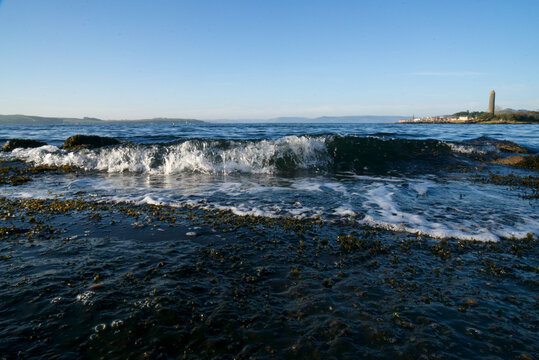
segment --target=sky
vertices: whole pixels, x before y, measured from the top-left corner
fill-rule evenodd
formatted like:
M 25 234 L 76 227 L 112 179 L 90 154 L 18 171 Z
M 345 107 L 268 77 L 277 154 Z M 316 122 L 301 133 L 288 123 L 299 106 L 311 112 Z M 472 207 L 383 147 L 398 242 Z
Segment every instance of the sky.
M 206 119 L 266 119 L 280 116 L 413 115 L 417 116 L 447 114 L 463 110 L 486 110 L 490 91 L 495 88 L 497 106 L 519 109 L 539 110 L 539 0 L 469 0 L 438 1 L 328 0 L 192 0 L 0 0 L 0 114 L 19 114 L 68 117 L 96 117 L 104 119 L 132 119 L 158 117 L 176 117 Z

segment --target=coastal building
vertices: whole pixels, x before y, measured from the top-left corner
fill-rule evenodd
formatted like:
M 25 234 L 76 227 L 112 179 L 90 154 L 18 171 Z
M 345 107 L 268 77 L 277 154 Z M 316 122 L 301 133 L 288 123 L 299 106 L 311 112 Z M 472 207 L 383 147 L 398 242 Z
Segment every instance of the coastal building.
M 416 118 L 414 114 L 410 119 L 401 119 L 397 122 L 401 123 L 405 123 L 422 122 L 423 119 L 419 118 Z
M 495 112 L 495 92 L 493 89 L 490 94 L 489 105 L 488 109 L 488 113 L 494 114 Z

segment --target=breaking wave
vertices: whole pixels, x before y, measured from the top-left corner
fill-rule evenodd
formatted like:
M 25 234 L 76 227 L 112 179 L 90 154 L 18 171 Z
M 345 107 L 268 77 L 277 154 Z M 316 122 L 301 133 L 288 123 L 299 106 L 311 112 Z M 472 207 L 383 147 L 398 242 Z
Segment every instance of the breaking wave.
M 359 174 L 399 172 L 429 172 L 451 165 L 461 164 L 485 156 L 485 150 L 471 145 L 434 140 L 392 139 L 383 139 L 376 137 L 363 137 L 330 135 L 324 136 L 305 136 L 288 136 L 273 140 L 236 140 L 192 139 L 166 144 L 126 144 L 92 150 L 66 151 L 50 145 L 32 149 L 16 149 L 2 157 L 40 164 L 61 166 L 68 165 L 87 170 L 94 170 L 112 173 L 128 172 L 154 174 L 175 174 L 187 172 L 215 174 L 246 173 L 262 174 L 306 172 L 352 171 Z

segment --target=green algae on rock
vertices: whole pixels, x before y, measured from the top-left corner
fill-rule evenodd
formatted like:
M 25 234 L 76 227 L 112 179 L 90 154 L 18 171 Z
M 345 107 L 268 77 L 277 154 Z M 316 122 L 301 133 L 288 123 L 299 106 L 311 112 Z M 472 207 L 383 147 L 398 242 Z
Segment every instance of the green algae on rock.
M 0 150 L 6 152 L 14 150 L 12 149 L 21 148 L 34 148 L 43 146 L 48 145 L 44 142 L 31 139 L 18 139 L 14 138 L 9 140 L 2 146 Z
M 539 171 L 539 155 L 534 155 L 536 156 L 530 156 L 524 157 L 524 159 L 515 165 L 515 166 L 533 170 Z
M 61 166 L 51 166 L 45 165 L 31 166 L 27 164 L 15 162 L 11 162 L 9 163 L 0 163 L 0 185 L 7 184 L 14 186 L 21 185 L 32 180 L 32 176 L 43 173 L 56 174 L 74 172 L 78 169 L 69 165 Z
M 495 164 L 512 166 L 539 171 L 539 155 L 531 156 L 514 155 L 509 157 L 498 159 L 491 162 L 495 163 Z
M 495 141 L 493 144 L 497 149 L 503 152 L 514 153 L 528 154 L 529 153 L 528 149 L 513 142 L 506 140 L 502 140 L 504 141 Z
M 90 148 L 96 148 L 100 147 L 120 144 L 120 141 L 114 138 L 109 137 L 105 137 L 94 135 L 87 135 L 77 134 L 79 135 L 74 135 L 66 139 L 62 145 L 61 148 L 69 151 Z

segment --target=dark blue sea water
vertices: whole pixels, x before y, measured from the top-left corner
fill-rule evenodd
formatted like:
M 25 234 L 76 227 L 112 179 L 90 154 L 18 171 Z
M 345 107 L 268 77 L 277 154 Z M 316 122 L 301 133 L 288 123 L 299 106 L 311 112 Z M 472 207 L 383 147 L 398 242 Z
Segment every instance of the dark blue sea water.
M 537 171 L 493 164 L 494 160 L 514 155 L 500 150 L 496 141 L 507 140 L 527 148 L 532 155 L 539 152 L 538 125 L 310 124 L 111 124 L 95 126 L 1 126 L 0 142 L 14 138 L 38 139 L 49 144 L 42 147 L 1 152 L 0 222 L 0 358 L 121 359 L 534 359 L 539 352 L 537 297 L 539 290 Z M 59 148 L 67 137 L 77 134 L 108 136 L 123 142 L 117 146 L 68 151 Z M 6 175 L 34 165 L 50 165 L 25 173 L 28 181 L 5 181 Z M 49 171 L 68 164 L 69 172 Z
M 276 139 L 287 136 L 316 135 L 334 134 L 343 136 L 352 135 L 360 137 L 373 136 L 392 138 L 427 139 L 434 139 L 459 142 L 484 136 L 496 139 L 507 139 L 532 148 L 537 152 L 539 148 L 539 142 L 536 125 L 506 125 L 440 124 L 387 124 L 383 123 L 371 124 L 271 124 L 267 123 L 253 124 L 220 124 L 210 123 L 189 125 L 154 123 L 127 124 L 115 123 L 113 124 L 89 125 L 3 125 L 0 129 L 0 141 L 5 141 L 12 138 L 28 138 L 46 141 L 53 145 L 60 145 L 69 136 L 76 134 L 93 134 L 113 137 L 126 141 L 131 141 L 135 143 L 151 143 L 168 142 L 184 139 L 198 138 L 203 139 Z

